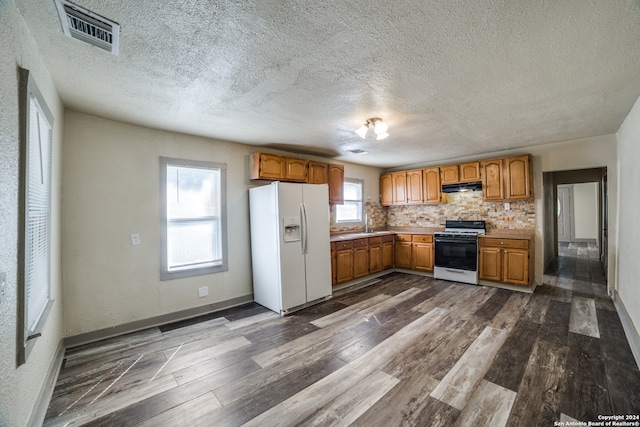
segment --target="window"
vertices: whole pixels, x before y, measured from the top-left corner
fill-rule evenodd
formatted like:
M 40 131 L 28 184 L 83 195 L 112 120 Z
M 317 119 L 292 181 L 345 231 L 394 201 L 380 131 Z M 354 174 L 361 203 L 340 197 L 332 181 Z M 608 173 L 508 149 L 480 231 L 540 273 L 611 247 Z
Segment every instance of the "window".
M 161 158 L 161 183 L 162 217 L 161 244 L 161 280 L 165 280 L 196 275 L 227 271 L 226 209 L 226 165 L 207 162 Z
M 336 205 L 336 212 L 335 219 L 336 223 L 363 223 L 363 180 L 347 178 L 345 178 L 343 186 L 344 192 L 344 205 Z
M 20 69 L 20 125 L 21 129 L 20 168 L 20 209 L 19 272 L 18 277 L 20 313 L 19 317 L 19 330 L 18 364 L 24 363 L 35 342 L 35 338 L 39 337 L 53 302 L 50 298 L 50 260 L 51 256 L 50 239 L 51 169 L 51 150 L 53 117 L 28 70 Z

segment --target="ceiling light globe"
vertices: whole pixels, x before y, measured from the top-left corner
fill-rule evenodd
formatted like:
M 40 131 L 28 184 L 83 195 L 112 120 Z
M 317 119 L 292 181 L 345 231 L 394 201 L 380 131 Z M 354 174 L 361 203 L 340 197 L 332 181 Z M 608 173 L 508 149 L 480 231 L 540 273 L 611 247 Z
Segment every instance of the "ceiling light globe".
M 375 124 L 374 128 L 374 132 L 377 134 L 384 134 L 388 130 L 388 126 L 385 122 L 381 121 L 377 121 Z
M 363 140 L 366 136 L 366 134 L 368 129 L 367 125 L 364 125 L 362 126 L 356 130 L 355 131 L 356 135 L 357 133 Z
M 382 140 L 388 137 L 389 135 L 390 134 L 385 132 L 383 133 L 377 134 L 376 140 Z

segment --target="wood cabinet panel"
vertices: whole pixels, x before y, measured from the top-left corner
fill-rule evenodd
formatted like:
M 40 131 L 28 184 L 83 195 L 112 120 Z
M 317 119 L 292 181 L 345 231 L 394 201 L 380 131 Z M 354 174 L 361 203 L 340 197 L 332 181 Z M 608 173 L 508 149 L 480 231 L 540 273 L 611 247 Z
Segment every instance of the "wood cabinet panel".
M 285 160 L 285 175 L 284 179 L 291 182 L 307 182 L 307 160 L 303 159 L 286 157 Z
M 331 265 L 332 281 L 332 285 L 336 285 L 337 283 L 337 260 L 336 258 L 337 254 L 336 245 L 333 241 L 330 245 L 331 249 Z
M 344 204 L 343 184 L 344 186 L 344 166 L 336 164 L 329 164 L 328 169 L 329 198 L 329 204 Z
M 532 198 L 532 177 L 530 156 L 522 156 L 507 158 L 503 160 L 503 165 L 505 184 L 505 199 L 528 199 Z
M 479 247 L 479 278 L 484 280 L 497 281 L 501 281 L 502 271 L 502 262 L 501 249 L 494 247 Z
M 384 242 L 381 247 L 382 257 L 382 270 L 386 270 L 394 267 L 394 245 L 393 240 L 390 242 Z
M 412 257 L 412 243 L 403 241 L 396 241 L 395 246 L 395 266 L 399 268 L 403 268 L 412 269 L 411 255 Z
M 481 163 L 483 183 L 483 200 L 500 200 L 504 199 L 503 180 L 503 176 L 502 159 L 496 159 L 494 160 L 482 161 Z
M 336 250 L 336 283 L 339 284 L 353 279 L 354 250 Z
M 529 285 L 528 274 L 529 269 L 528 262 L 528 258 L 529 254 L 528 250 L 516 249 L 503 249 L 503 265 L 502 280 L 507 283 L 527 286 Z
M 382 174 L 380 177 L 380 203 L 384 206 L 391 206 L 393 203 L 393 183 L 391 174 Z
M 420 271 L 425 271 L 432 272 L 434 267 L 433 258 L 433 243 L 415 243 L 415 241 L 412 245 L 412 269 Z
M 458 165 L 451 165 L 447 166 L 441 166 L 440 168 L 441 184 L 454 184 L 459 182 L 459 170 Z
M 361 247 L 353 250 L 353 279 L 369 275 L 369 247 Z
M 407 203 L 412 204 L 423 204 L 423 173 L 422 168 L 418 170 L 411 170 L 406 172 Z
M 441 203 L 441 188 L 439 168 L 428 168 L 423 170 L 423 187 L 424 191 L 423 198 L 423 202 L 428 204 L 437 203 Z
M 382 245 L 380 242 L 379 244 L 369 245 L 369 274 L 379 272 L 383 270 L 382 255 Z
M 251 165 L 251 179 L 279 180 L 284 179 L 286 164 L 285 158 L 280 156 L 257 152 L 252 154 L 250 157 Z
M 307 183 L 312 184 L 328 184 L 328 170 L 329 164 L 327 163 L 313 161 L 309 160 L 308 163 L 308 168 Z
M 459 182 L 476 182 L 481 180 L 480 162 L 472 162 L 459 165 Z
M 432 243 L 433 241 L 433 235 L 412 235 L 411 241 L 415 243 Z
M 406 186 L 407 188 L 406 179 L 407 175 L 405 170 L 400 172 L 393 172 L 392 175 L 393 202 L 395 204 L 405 204 L 407 201 Z

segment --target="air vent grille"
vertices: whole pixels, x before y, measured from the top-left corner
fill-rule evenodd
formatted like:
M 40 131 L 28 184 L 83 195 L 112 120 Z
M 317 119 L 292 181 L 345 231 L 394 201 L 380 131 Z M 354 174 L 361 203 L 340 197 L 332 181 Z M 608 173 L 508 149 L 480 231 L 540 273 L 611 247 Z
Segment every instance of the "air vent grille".
M 114 54 L 118 55 L 119 41 L 119 25 L 96 14 L 64 0 L 57 0 L 57 4 L 64 32 L 68 36 L 89 44 Z
M 352 150 L 348 150 L 350 153 L 358 155 L 367 154 L 367 151 L 359 149 L 353 149 Z

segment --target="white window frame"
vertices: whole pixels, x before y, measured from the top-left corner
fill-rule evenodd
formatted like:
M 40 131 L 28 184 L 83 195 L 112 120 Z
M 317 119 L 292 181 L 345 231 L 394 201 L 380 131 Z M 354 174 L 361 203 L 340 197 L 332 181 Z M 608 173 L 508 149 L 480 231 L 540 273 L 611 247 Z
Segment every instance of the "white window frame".
M 347 199 L 346 196 L 347 192 L 344 191 L 345 196 L 344 201 L 342 205 L 335 205 L 335 212 L 334 221 L 335 225 L 351 226 L 362 225 L 364 224 L 364 180 L 360 179 L 350 178 L 345 178 L 343 186 L 350 184 L 356 184 L 360 185 L 361 190 L 359 199 Z M 359 214 L 360 220 L 355 220 L 351 219 L 343 220 L 339 219 L 339 212 L 341 208 L 345 206 L 354 203 L 360 203 Z
M 17 357 L 18 366 L 25 363 L 38 338 L 42 334 L 46 320 L 54 302 L 51 298 L 51 184 L 53 116 L 29 71 L 20 68 L 20 173 L 18 285 L 18 298 L 19 314 L 18 318 Z
M 226 165 L 219 163 L 160 157 L 160 188 L 161 210 L 161 242 L 160 247 L 161 251 L 160 258 L 161 263 L 160 280 L 167 280 L 228 271 L 227 244 L 226 186 Z M 218 208 L 220 213 L 217 217 L 208 218 L 219 224 L 219 231 L 220 241 L 221 259 L 207 264 L 172 268 L 169 264 L 169 239 L 168 234 L 170 220 L 168 216 L 167 189 L 167 170 L 169 166 L 189 168 L 198 168 L 219 171 L 220 175 L 219 201 L 220 205 Z M 181 222 L 203 221 L 203 218 L 196 218 L 179 221 Z

